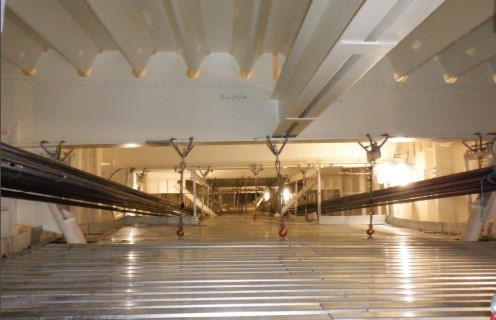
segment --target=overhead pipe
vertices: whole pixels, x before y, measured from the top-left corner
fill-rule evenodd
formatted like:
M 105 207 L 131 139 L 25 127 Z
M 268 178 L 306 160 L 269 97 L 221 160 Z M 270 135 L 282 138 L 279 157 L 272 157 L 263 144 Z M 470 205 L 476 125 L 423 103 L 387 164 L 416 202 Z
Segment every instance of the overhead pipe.
M 251 78 L 253 74 L 252 70 L 257 58 L 262 52 L 262 47 L 264 40 L 272 5 L 274 0 L 235 0 L 233 13 L 234 17 L 233 34 L 233 44 L 231 53 L 233 54 L 240 68 L 239 74 L 243 79 L 247 79 Z
M 162 2 L 167 16 L 169 24 L 174 36 L 177 46 L 178 53 L 184 61 L 187 67 L 186 74 L 188 78 L 198 78 L 200 75 L 200 66 L 205 56 L 210 53 L 206 43 L 203 20 L 202 6 L 200 0 L 179 1 L 177 0 L 163 0 Z

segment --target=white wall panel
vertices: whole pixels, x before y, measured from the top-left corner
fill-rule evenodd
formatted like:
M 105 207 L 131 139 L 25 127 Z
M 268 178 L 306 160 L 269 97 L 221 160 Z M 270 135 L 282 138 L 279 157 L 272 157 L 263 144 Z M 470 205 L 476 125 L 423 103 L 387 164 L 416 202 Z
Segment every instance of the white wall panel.
M 144 79 L 135 79 L 127 72 L 123 76 L 122 71 L 126 62 L 117 52 L 107 52 L 100 54 L 95 62 L 95 72 L 91 78 L 80 78 L 60 70 L 60 74 L 45 72 L 44 63 L 51 67 L 60 63 L 61 57 L 55 54 L 45 56 L 36 79 L 21 78 L 14 67 L 2 73 L 2 111 L 2 128 L 19 122 L 22 131 L 20 144 L 34 144 L 41 140 L 56 141 L 63 139 L 69 143 L 84 144 L 142 142 L 149 140 L 162 140 L 174 137 L 182 139 L 192 136 L 202 140 L 221 140 L 263 138 L 268 134 L 273 126 L 269 122 L 274 120 L 274 106 L 269 100 L 274 84 L 271 79 L 271 55 L 263 56 L 255 77 L 248 81 L 241 80 L 233 70 L 237 70 L 236 61 L 228 54 L 213 54 L 207 57 L 203 78 L 189 81 L 184 75 L 182 62 L 173 60 L 174 53 L 159 53 L 150 60 L 150 74 Z
M 184 76 L 182 61 L 173 53 L 158 53 L 150 61 L 150 74 L 144 79 L 134 79 L 124 67 L 128 64 L 118 52 L 107 52 L 100 54 L 95 61 L 95 72 L 91 78 L 80 78 L 68 69 L 54 67 L 66 62 L 53 51 L 40 58 L 37 77 L 23 78 L 14 66 L 2 58 L 2 81 L 1 112 L 2 130 L 11 130 L 19 125 L 19 144 L 38 144 L 40 140 L 57 141 L 63 139 L 69 143 L 84 144 L 143 142 L 147 140 L 166 140 L 172 137 L 183 139 L 194 136 L 196 141 L 207 140 L 226 141 L 240 139 L 263 139 L 272 132 L 277 120 L 277 105 L 270 97 L 273 87 L 270 55 L 260 56 L 254 77 L 247 81 L 240 80 L 235 71 L 239 68 L 234 59 L 227 54 L 212 54 L 206 57 L 202 79 L 190 80 Z M 442 69 L 437 63 L 432 62 L 414 72 L 406 83 L 397 83 L 392 78 L 393 71 L 388 61 L 383 61 L 336 102 L 302 133 L 301 138 L 314 139 L 330 139 L 363 138 L 366 133 L 377 135 L 387 131 L 390 135 L 422 138 L 439 137 L 470 137 L 476 131 L 485 133 L 494 131 L 496 120 L 496 93 L 487 64 L 462 76 L 456 84 L 448 85 L 442 81 Z M 471 72 L 479 72 L 472 77 Z
M 472 137 L 474 132 L 488 133 L 496 130 L 496 91 L 489 74 L 487 65 L 483 65 L 460 78 L 456 84 L 450 85 L 442 81 L 443 70 L 433 61 L 414 72 L 406 83 L 398 83 L 393 80 L 393 70 L 387 61 L 383 60 L 366 76 L 334 103 L 298 137 L 309 139 L 325 137 L 359 137 L 369 133 L 376 135 L 386 132 L 393 136 L 419 138 L 455 138 Z

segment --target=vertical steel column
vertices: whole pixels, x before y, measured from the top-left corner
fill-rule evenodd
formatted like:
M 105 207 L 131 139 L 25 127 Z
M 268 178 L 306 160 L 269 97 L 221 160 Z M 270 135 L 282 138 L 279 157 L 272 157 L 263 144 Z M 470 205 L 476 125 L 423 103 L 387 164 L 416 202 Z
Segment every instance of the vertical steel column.
M 295 201 L 294 205 L 295 209 L 295 213 L 294 211 L 295 216 L 297 216 L 298 198 L 296 195 L 298 194 L 298 180 L 296 180 L 295 183 Z
M 269 136 L 266 136 L 267 142 L 267 146 L 276 157 L 275 166 L 276 171 L 277 175 L 278 189 L 278 211 L 280 215 L 280 225 L 279 234 L 282 239 L 286 239 L 287 234 L 287 230 L 284 223 L 284 218 L 282 200 L 282 184 L 283 184 L 281 172 L 281 164 L 279 160 L 279 156 L 283 150 L 287 142 L 289 137 L 287 135 L 280 149 L 272 143 Z
M 321 173 L 320 168 L 321 170 L 320 164 L 318 164 L 315 166 L 317 170 L 317 192 L 318 190 L 317 197 L 317 224 L 320 224 L 321 208 L 321 204 L 322 200 L 321 195 Z
M 193 204 L 193 214 L 194 218 L 193 220 L 196 225 L 197 209 L 197 202 L 196 204 L 197 198 L 197 189 L 196 184 L 197 182 L 196 175 L 195 171 L 192 171 L 193 189 L 193 195 L 194 199 Z
M 471 204 L 471 212 L 468 220 L 462 233 L 461 240 L 466 241 L 478 241 L 486 220 L 492 216 L 496 216 L 496 194 L 493 192 L 486 196 L 486 199 L 482 198 L 482 190 L 481 192 L 481 198 Z M 464 140 L 463 143 L 468 149 L 478 155 L 479 170 L 482 165 L 482 153 L 488 150 L 492 155 L 492 161 L 491 166 L 496 165 L 495 149 L 496 137 L 486 144 L 483 144 L 481 133 L 475 133 L 479 138 L 479 144 L 476 142 L 474 147 L 469 146 Z M 496 178 L 496 168 L 493 172 L 482 178 L 482 180 L 487 179 L 491 181 Z M 468 167 L 468 161 L 465 157 L 466 164 L 465 162 L 466 168 Z M 489 133 L 492 135 L 495 133 Z

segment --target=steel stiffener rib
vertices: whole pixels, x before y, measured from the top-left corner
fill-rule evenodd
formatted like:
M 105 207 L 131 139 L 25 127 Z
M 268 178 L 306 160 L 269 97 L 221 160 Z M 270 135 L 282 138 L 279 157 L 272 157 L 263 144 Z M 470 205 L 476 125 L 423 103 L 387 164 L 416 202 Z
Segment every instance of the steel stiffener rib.
M 322 201 L 322 212 L 323 214 L 347 210 L 381 206 L 385 205 L 410 202 L 459 196 L 496 191 L 496 184 L 484 178 L 494 173 L 495 166 L 484 168 L 425 180 L 411 183 L 406 186 L 397 186 L 373 191 L 371 196 L 368 192 Z M 307 211 L 315 211 L 317 207 L 317 202 L 306 203 Z M 300 204 L 298 211 L 304 208 L 305 204 Z
M 184 215 L 192 213 L 181 209 L 176 205 L 151 195 L 71 167 L 2 143 L 1 148 L 1 182 L 2 196 L 21 199 L 47 202 L 126 212 L 131 212 L 146 215 Z

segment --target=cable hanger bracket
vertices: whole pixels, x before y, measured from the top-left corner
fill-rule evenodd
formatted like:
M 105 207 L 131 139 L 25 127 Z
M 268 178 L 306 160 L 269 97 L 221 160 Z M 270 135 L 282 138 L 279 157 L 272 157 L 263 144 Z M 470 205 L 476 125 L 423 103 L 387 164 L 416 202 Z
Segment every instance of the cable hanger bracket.
M 386 133 L 382 134 L 381 136 L 385 137 L 383 141 L 380 144 L 376 141 L 372 139 L 371 135 L 367 133 L 366 135 L 369 141 L 368 147 L 360 142 L 357 143 L 366 151 L 367 158 L 367 162 L 369 165 L 369 175 L 370 173 L 369 182 L 370 182 L 369 191 L 370 199 L 369 197 L 370 209 L 370 219 L 368 228 L 366 232 L 370 240 L 375 231 L 373 228 L 373 219 L 374 211 L 372 194 L 373 190 L 373 170 L 377 159 L 381 158 L 381 150 L 382 146 L 386 143 L 390 136 Z

